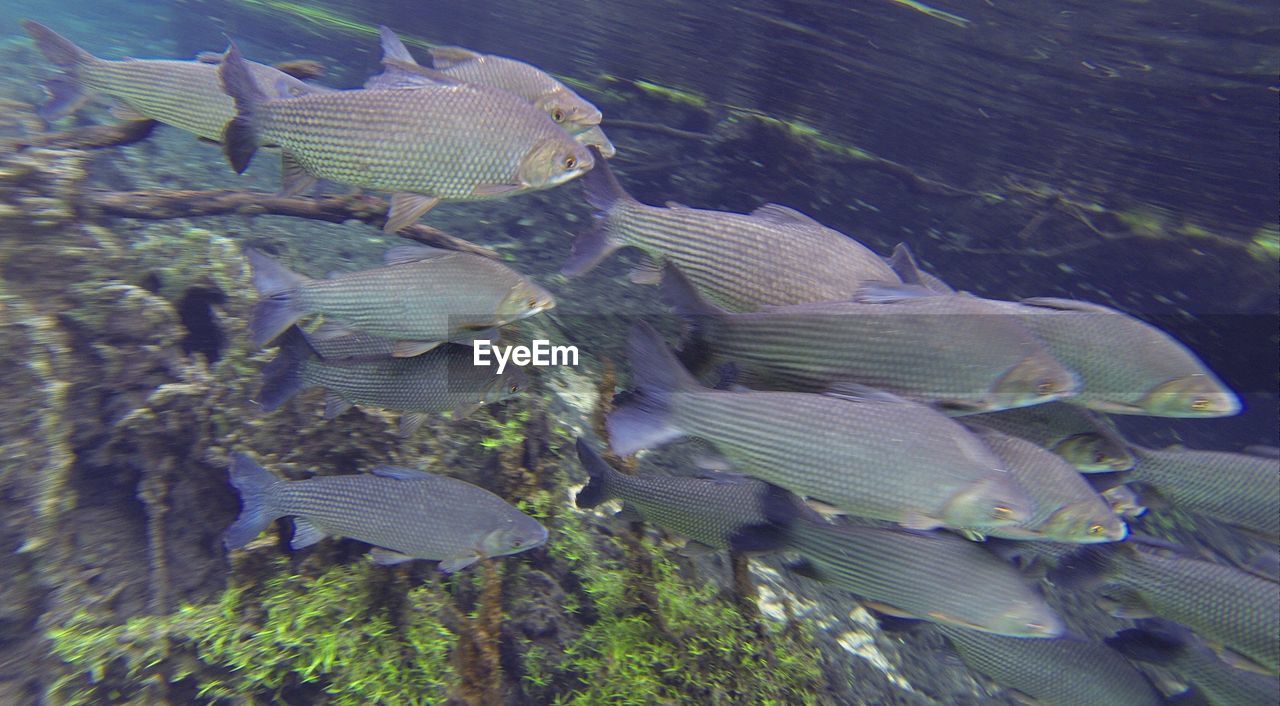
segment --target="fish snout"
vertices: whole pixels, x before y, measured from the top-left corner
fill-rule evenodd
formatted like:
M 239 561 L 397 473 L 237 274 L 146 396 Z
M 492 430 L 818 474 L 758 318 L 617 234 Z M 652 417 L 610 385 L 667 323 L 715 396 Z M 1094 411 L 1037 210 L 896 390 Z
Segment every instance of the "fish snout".
M 1153 388 L 1137 404 L 1145 412 L 1154 416 L 1194 418 L 1232 416 L 1242 411 L 1243 406 L 1238 396 L 1209 374 L 1197 373 L 1170 380 Z
M 1031 638 L 1054 638 L 1062 636 L 1066 629 L 1064 622 L 1045 603 L 1021 601 L 1001 616 L 1001 621 L 1003 632 L 1008 635 Z

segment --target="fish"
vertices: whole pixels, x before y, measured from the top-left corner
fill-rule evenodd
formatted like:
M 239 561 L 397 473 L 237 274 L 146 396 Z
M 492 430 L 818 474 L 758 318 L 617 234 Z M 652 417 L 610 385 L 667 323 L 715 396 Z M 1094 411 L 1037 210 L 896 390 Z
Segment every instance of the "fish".
M 1026 489 L 1036 504 L 1037 510 L 1030 519 L 1016 526 L 994 528 L 989 531 L 990 536 L 1010 539 L 1084 543 L 1113 542 L 1123 540 L 1128 534 L 1128 527 L 1077 470 L 1061 458 L 1031 442 L 993 430 L 971 425 L 972 429 L 989 449 L 999 457 L 1019 484 Z
M 501 198 L 553 187 L 580 176 L 594 165 L 592 153 L 552 121 L 548 115 L 512 93 L 484 86 L 457 82 L 407 88 L 361 89 L 293 97 L 263 90 L 253 81 L 250 69 L 233 42 L 218 70 L 225 90 L 235 101 L 236 113 L 223 132 L 223 149 L 234 170 L 243 173 L 260 144 L 274 144 L 282 149 L 283 194 L 300 194 L 320 179 L 393 193 L 384 231 L 395 232 L 415 222 L 439 202 Z
M 1280 702 L 1280 679 L 1234 668 L 1219 658 L 1209 646 L 1184 627 L 1170 621 L 1158 620 L 1143 620 L 1140 627 L 1123 630 L 1105 640 L 1107 645 L 1132 660 L 1151 663 L 1173 671 L 1179 679 L 1190 684 L 1212 706 L 1250 706 Z
M 939 626 L 939 630 L 951 643 L 966 664 L 1007 689 L 1018 692 L 1024 702 L 1045 706 L 1120 705 L 1129 706 L 1162 706 L 1166 702 L 1148 679 L 1121 656 L 1100 642 L 1069 636 L 1046 640 L 1035 640 L 1000 636 L 949 626 Z
M 587 200 L 598 211 L 595 226 L 577 238 L 562 273 L 574 277 L 590 270 L 611 253 L 625 246 L 635 246 L 646 253 L 652 262 L 631 273 L 633 282 L 658 284 L 660 266 L 667 261 L 676 264 L 705 296 L 730 311 L 752 311 L 769 306 L 850 299 L 864 281 L 898 282 L 891 268 L 878 256 L 860 243 L 790 208 L 774 204 L 763 205 L 748 215 L 670 205 L 661 208 L 642 204 L 625 192 L 608 166 L 603 161 L 582 180 Z
M 611 158 L 617 151 L 599 126 L 603 117 L 599 109 L 546 72 L 524 62 L 500 56 L 482 54 L 459 47 L 436 47 L 431 50 L 432 69 L 410 73 L 401 68 L 407 65 L 418 66 L 417 62 L 397 35 L 386 26 L 379 26 L 379 32 L 383 57 L 399 63 L 391 67 L 389 72 L 370 80 L 364 87 L 419 85 L 435 81 L 439 77 L 494 87 L 519 96 L 545 112 L 557 123 L 583 144 L 596 146 L 604 157 Z
M 556 306 L 554 297 L 539 285 L 495 260 L 464 252 L 413 245 L 388 249 L 382 267 L 337 274 L 325 279 L 312 279 L 293 272 L 261 252 L 250 248 L 245 251 L 253 272 L 253 283 L 262 297 L 253 309 L 249 326 L 252 339 L 257 345 L 266 345 L 307 314 L 322 314 L 357 331 L 394 340 L 392 355 L 406 358 L 426 352 L 443 342 L 459 339 L 531 316 Z
M 1195 450 L 1176 446 L 1163 449 L 1151 449 L 1133 446 L 1138 463 L 1123 479 L 1129 482 L 1140 482 L 1155 489 L 1160 496 L 1182 510 L 1206 516 L 1249 532 L 1273 543 L 1280 543 L 1280 459 L 1264 454 Z
M 913 253 L 906 243 L 898 243 L 886 261 L 901 281 L 905 284 L 922 286 L 936 293 L 945 294 L 954 294 L 956 290 L 936 276 L 919 269 Z
M 1082 472 L 1099 473 L 1130 470 L 1137 461 L 1127 443 L 1115 429 L 1114 425 L 1100 414 L 1086 408 L 1061 402 L 966 417 L 966 421 L 985 426 L 1029 441 L 1053 452 Z
M 1155 616 L 1183 624 L 1205 639 L 1222 646 L 1222 655 L 1234 665 L 1264 674 L 1277 675 L 1280 670 L 1280 584 L 1233 567 L 1143 547 L 1127 542 L 1123 544 L 1089 546 L 1050 572 L 1048 580 L 1066 590 L 1097 587 L 1108 600 L 1114 614 L 1135 619 Z
M 819 392 L 835 383 L 852 382 L 874 387 L 951 411 L 977 412 L 1039 404 L 1068 396 L 1079 387 L 1075 375 L 1057 362 L 1022 324 L 1002 313 L 993 313 L 982 299 L 962 294 L 904 300 L 893 304 L 866 304 L 854 301 L 823 302 L 773 307 L 761 312 L 732 313 L 703 298 L 681 270 L 669 262 L 662 272 L 661 297 L 686 321 L 696 338 L 691 345 L 707 357 L 710 365 L 734 364 L 739 382 L 754 389 Z
M 1031 638 L 1051 638 L 1063 632 L 1063 622 L 1015 569 L 977 544 L 947 533 L 907 532 L 889 528 L 829 523 L 798 517 L 786 527 L 786 547 L 803 557 L 793 570 L 850 592 L 875 603 L 878 610 L 897 616 L 968 627 L 980 631 Z
M 345 537 L 375 545 L 370 557 L 378 564 L 396 564 L 415 559 L 436 560 L 443 572 L 456 572 L 482 559 L 519 553 L 542 545 L 548 537 L 546 528 L 486 489 L 450 477 L 402 467 L 379 466 L 367 474 L 324 476 L 296 481 L 281 480 L 246 455 L 235 453 L 229 471 L 232 484 L 240 494 L 242 511 L 223 537 L 228 550 L 243 548 L 278 517 L 293 516 L 295 525 L 290 547 L 297 550 L 314 544 L 327 537 Z
M 51 99 L 39 112 L 46 120 L 56 120 L 74 111 L 88 99 L 90 93 L 99 93 L 116 99 L 123 107 L 115 112 L 126 118 L 155 120 L 211 141 L 221 141 L 224 126 L 235 116 L 234 101 L 223 91 L 217 65 L 201 60 L 105 60 L 94 56 L 42 24 L 24 19 L 23 26 L 49 61 L 63 70 L 63 74 L 46 84 Z M 273 67 L 245 61 L 249 77 L 259 90 L 298 96 L 327 92 L 331 89 L 301 81 Z
M 1239 398 L 1187 347 L 1156 327 L 1128 314 L 1097 304 L 1057 298 L 1034 298 L 1002 303 L 1037 335 L 1055 357 L 1080 376 L 1083 384 L 1080 393 L 1065 401 L 1106 413 L 1181 418 L 1210 418 L 1236 415 L 1242 408 Z
M 710 549 L 765 552 L 781 548 L 785 539 L 782 528 L 788 517 L 787 506 L 792 503 L 798 507 L 802 501 L 779 487 L 747 477 L 727 474 L 711 477 L 697 477 L 644 474 L 629 475 L 621 473 L 608 464 L 588 442 L 581 438 L 577 439 L 577 454 L 582 465 L 589 475 L 589 483 L 576 494 L 575 504 L 582 509 L 595 507 L 609 500 L 618 499 L 624 502 L 624 512 L 635 512 L 645 521 L 671 531 Z
M 397 358 L 386 355 L 327 359 L 320 356 L 305 333 L 294 326 L 281 337 L 279 354 L 263 368 L 263 385 L 255 401 L 266 411 L 273 411 L 298 392 L 309 387 L 322 387 L 326 389 L 325 419 L 334 419 L 356 404 L 401 411 L 400 435 L 409 437 L 430 415 L 450 411 L 455 418 L 468 415 L 480 406 L 509 399 L 527 387 L 527 378 L 518 366 L 511 366 L 500 375 L 493 366 L 474 365 L 472 346 L 448 343 L 416 357 Z
M 979 528 L 1018 524 L 1034 515 L 1034 502 L 979 440 L 952 419 L 924 405 L 867 388 L 847 387 L 825 394 L 715 390 L 702 387 L 681 365 L 652 327 L 642 322 L 632 329 L 628 347 L 636 394 L 605 419 L 613 452 L 625 456 L 690 435 L 710 442 L 740 472 L 858 516 L 880 519 L 919 529 L 939 527 Z

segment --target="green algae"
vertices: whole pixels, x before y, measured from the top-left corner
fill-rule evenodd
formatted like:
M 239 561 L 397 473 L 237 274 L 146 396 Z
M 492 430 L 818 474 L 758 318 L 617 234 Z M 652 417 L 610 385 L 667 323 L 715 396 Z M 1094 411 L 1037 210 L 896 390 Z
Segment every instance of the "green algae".
M 684 576 L 668 551 L 647 539 L 628 542 L 616 537 L 602 537 L 587 526 L 587 515 L 569 513 L 560 517 L 548 553 L 569 565 L 581 582 L 581 602 L 569 601 L 564 609 L 595 616 L 577 637 L 562 647 L 562 659 L 552 664 L 543 650 L 530 649 L 524 659 L 526 688 L 558 683 L 565 687 L 547 695 L 557 704 L 642 704 L 688 702 L 720 704 L 743 703 L 814 703 L 822 689 L 821 654 L 801 627 L 797 635 L 767 630 L 746 616 L 710 582 Z M 539 497 L 531 505 L 545 504 L 548 499 Z
M 100 625 L 84 611 L 48 632 L 55 653 L 76 670 L 49 687 L 49 700 L 65 704 L 98 703 L 120 691 L 119 669 L 131 683 L 141 685 L 160 677 L 173 684 L 188 682 L 200 699 L 218 701 L 311 687 L 334 704 L 396 703 L 421 704 L 441 702 L 455 680 L 448 656 L 455 637 L 439 620 L 444 595 L 428 584 L 406 592 L 403 609 L 394 617 L 377 597 L 378 574 L 388 571 L 363 561 L 331 568 L 316 577 L 279 573 L 256 590 L 244 586 L 228 588 L 215 603 L 184 606 L 171 615 L 134 617 L 122 625 Z M 284 571 L 287 561 L 278 560 L 274 569 Z
M 1280 257 L 1280 228 L 1274 225 L 1260 227 L 1254 231 L 1247 248 L 1250 255 L 1261 262 L 1274 264 Z

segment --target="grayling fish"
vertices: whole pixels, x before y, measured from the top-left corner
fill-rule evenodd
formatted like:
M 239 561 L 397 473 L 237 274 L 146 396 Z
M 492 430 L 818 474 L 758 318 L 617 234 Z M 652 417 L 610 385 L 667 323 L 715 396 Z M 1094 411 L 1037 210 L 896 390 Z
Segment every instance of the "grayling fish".
M 653 329 L 644 322 L 633 329 L 628 350 L 638 396 L 606 418 L 613 451 L 625 456 L 690 435 L 712 442 L 736 470 L 853 514 L 923 529 L 937 527 L 982 528 L 1016 524 L 1033 516 L 1034 503 L 986 447 L 956 422 L 927 406 L 863 388 L 850 389 L 843 395 L 819 395 L 806 393 L 721 391 L 704 388 L 684 370 Z
M 1004 462 L 1004 466 L 1035 501 L 1037 510 L 1029 520 L 1014 526 L 994 528 L 987 532 L 992 536 L 1012 539 L 1083 543 L 1113 542 L 1124 539 L 1128 533 L 1127 526 L 1115 513 L 1110 506 L 1084 479 L 1077 470 L 1060 457 L 1028 441 L 992 430 L 973 427 L 982 441 Z
M 411 435 L 429 415 L 449 411 L 456 416 L 465 416 L 481 406 L 510 398 L 527 386 L 527 378 L 518 366 L 510 366 L 501 374 L 496 374 L 496 366 L 473 365 L 473 350 L 470 346 L 448 343 L 415 357 L 367 356 L 328 359 L 320 357 L 304 333 L 295 327 L 287 331 L 280 339 L 280 354 L 263 368 L 263 386 L 256 400 L 267 411 L 273 410 L 302 389 L 319 386 L 327 390 L 325 417 L 330 420 L 357 404 L 404 412 L 400 430 L 403 436 Z
M 1251 706 L 1280 703 L 1280 680 L 1274 677 L 1236 669 L 1219 658 L 1209 646 L 1187 629 L 1170 621 L 1144 620 L 1142 627 L 1125 630 L 1106 640 L 1107 645 L 1133 660 L 1149 662 L 1173 671 L 1180 681 L 1188 682 L 1213 706 Z
M 832 524 L 798 517 L 786 528 L 787 546 L 804 557 L 798 571 L 874 602 L 874 608 L 896 615 L 961 626 L 1004 635 L 1046 638 L 1062 634 L 1063 624 L 1044 601 L 1012 567 L 979 545 L 947 533 L 918 533 L 875 527 Z
M 622 188 L 606 164 L 601 163 L 583 181 L 588 202 L 601 212 L 594 229 L 578 237 L 562 273 L 573 276 L 586 272 L 615 250 L 630 245 L 642 250 L 659 265 L 668 261 L 678 266 L 702 293 L 723 307 L 736 311 L 754 311 L 766 306 L 850 299 L 862 283 L 872 281 L 898 281 L 892 270 L 881 258 L 854 240 L 789 208 L 768 203 L 748 215 L 670 205 L 663 207 L 648 206 L 632 198 Z M 657 266 L 634 273 L 634 281 L 658 283 Z
M 1028 440 L 1055 453 L 1083 472 L 1107 472 L 1128 470 L 1134 466 L 1135 459 L 1124 439 L 1116 432 L 1114 425 L 1097 413 L 1082 407 L 1061 402 L 1056 402 L 1037 406 L 972 416 L 965 420 Z
M 1048 706 L 1161 706 L 1165 701 L 1143 674 L 1130 665 L 1123 657 L 1098 642 L 1069 637 L 1047 640 L 1033 640 L 1000 636 L 942 625 L 939 629 L 950 641 L 967 665 L 1008 689 L 1018 692 L 1025 702 Z
M 424 353 L 440 343 L 510 323 L 556 306 L 553 296 L 531 280 L 494 260 L 468 253 L 417 246 L 400 246 L 387 251 L 384 267 L 338 274 L 326 279 L 311 279 L 293 272 L 256 250 L 245 250 L 253 270 L 253 283 L 263 298 L 254 307 L 250 327 L 251 336 L 260 346 L 273 340 L 304 315 L 319 313 L 361 332 L 396 340 L 394 355 L 404 357 Z
M 321 178 L 355 186 L 394 192 L 385 230 L 392 233 L 415 221 L 441 200 L 473 200 L 498 198 L 556 186 L 589 171 L 595 161 L 590 151 L 524 99 L 502 90 L 460 82 L 405 88 L 351 90 L 295 97 L 263 92 L 253 80 L 248 66 L 233 43 L 219 69 L 225 90 L 235 99 L 237 114 L 224 131 L 223 148 L 235 170 L 242 173 L 260 144 L 276 144 L 283 149 L 284 193 L 300 193 Z
M 408 72 L 403 67 L 418 64 L 400 39 L 387 27 L 381 25 L 379 29 L 383 58 L 399 63 L 389 67 L 388 72 L 366 83 L 365 88 L 421 85 L 440 77 L 499 88 L 520 96 L 542 110 L 583 144 L 596 146 L 607 159 L 617 151 L 599 127 L 602 116 L 597 108 L 546 72 L 518 60 L 497 56 L 480 54 L 460 47 L 437 47 L 432 49 L 433 69 L 419 72 Z
M 387 466 L 376 468 L 369 474 L 326 476 L 297 481 L 281 480 L 242 454 L 235 454 L 230 469 L 231 481 L 241 495 L 242 510 L 238 519 L 227 531 L 223 542 L 230 550 L 243 547 L 278 517 L 294 516 L 293 549 L 303 548 L 330 536 L 351 538 L 376 546 L 371 555 L 378 564 L 393 564 L 414 559 L 439 560 L 441 570 L 454 572 L 484 558 L 514 554 L 542 545 L 548 536 L 545 528 L 497 496 L 477 486 L 453 478 L 405 468 Z
M 852 301 L 826 302 L 773 307 L 761 312 L 730 313 L 703 299 L 682 271 L 668 262 L 663 271 L 662 292 L 664 300 L 690 324 L 695 333 L 695 347 L 709 356 L 711 364 L 733 363 L 741 383 L 758 390 L 823 391 L 835 383 L 855 382 L 952 410 L 970 412 L 1035 405 L 1072 394 L 1078 386 L 1077 379 L 1046 352 L 1036 338 L 1016 320 L 989 306 L 985 300 L 964 294 L 910 299 L 891 304 L 868 304 Z
M 1050 576 L 1053 582 L 1069 589 L 1101 582 L 1103 593 L 1115 598 L 1117 615 L 1134 618 L 1156 616 L 1184 624 L 1201 636 L 1225 647 L 1224 653 L 1234 664 L 1272 675 L 1280 672 L 1280 584 L 1225 565 L 1179 556 L 1173 556 L 1127 544 L 1092 547 L 1061 565 Z
M 1133 447 L 1138 460 L 1133 470 L 1125 476 L 1124 481 L 1138 481 L 1155 488 L 1160 495 L 1180 509 L 1203 515 L 1252 532 L 1274 543 L 1280 543 L 1280 458 L 1260 454 L 1197 450 L 1175 447 L 1158 450 Z
M 645 520 L 716 550 L 766 551 L 779 548 L 784 540 L 782 526 L 790 503 L 800 506 L 801 501 L 787 491 L 755 479 L 739 476 L 709 478 L 662 475 L 628 475 L 616 471 L 581 437 L 577 442 L 578 457 L 591 480 L 575 497 L 578 508 L 590 508 L 612 499 L 618 499 Z
M 151 119 L 187 131 L 207 140 L 220 141 L 225 126 L 235 115 L 234 102 L 222 89 L 217 65 L 201 61 L 157 60 L 106 60 L 95 57 L 43 25 L 26 19 L 23 25 L 50 62 L 64 70 L 64 75 L 49 82 L 47 86 L 52 99 L 40 112 L 46 119 L 56 119 L 74 110 L 88 97 L 84 91 L 100 93 L 117 99 L 139 118 Z M 244 62 L 252 80 L 260 91 L 283 92 L 293 96 L 324 92 L 331 90 L 305 83 L 275 68 L 252 62 Z
M 1137 318 L 1101 305 L 1064 299 L 1036 298 L 1002 304 L 1030 328 L 1055 357 L 1080 376 L 1083 384 L 1080 393 L 1067 401 L 1104 412 L 1169 417 L 1217 417 L 1234 415 L 1241 410 L 1240 400 L 1189 349 L 1159 329 Z

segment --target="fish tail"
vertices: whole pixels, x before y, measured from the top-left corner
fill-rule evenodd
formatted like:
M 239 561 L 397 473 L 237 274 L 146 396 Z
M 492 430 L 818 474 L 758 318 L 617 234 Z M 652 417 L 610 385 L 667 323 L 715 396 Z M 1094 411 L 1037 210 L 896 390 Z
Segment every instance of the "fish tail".
M 585 187 L 585 198 L 597 210 L 594 226 L 589 230 L 579 235 L 573 244 L 570 256 L 562 268 L 561 273 L 567 276 L 576 276 L 591 270 L 606 257 L 626 244 L 624 238 L 616 232 L 616 227 L 610 213 L 619 203 L 635 203 L 634 199 L 624 190 L 599 152 L 593 148 L 596 166 L 579 179 Z
M 642 449 L 659 446 L 680 437 L 683 433 L 670 422 L 672 394 L 678 391 L 702 389 L 696 380 L 687 372 L 651 326 L 643 322 L 632 328 L 628 348 L 634 383 L 638 390 L 634 398 L 625 406 L 611 413 L 606 420 L 612 450 L 620 455 L 631 455 Z
M 278 355 L 262 368 L 263 383 L 256 401 L 266 411 L 273 411 L 286 401 L 308 385 L 302 374 L 304 362 L 318 356 L 304 332 L 296 326 L 291 326 L 279 339 L 280 350 Z
M 223 133 L 223 150 L 236 173 L 243 173 L 250 163 L 259 143 L 253 119 L 256 109 L 268 99 L 254 80 L 248 65 L 237 46 L 232 41 L 219 67 L 219 75 L 225 92 L 234 99 L 236 115 L 225 127 Z
M 259 345 L 265 345 L 278 337 L 291 326 L 305 313 L 298 305 L 296 293 L 299 287 L 308 282 L 308 278 L 294 272 L 257 250 L 248 247 L 245 252 L 253 271 L 253 285 L 263 297 L 253 308 L 249 325 L 252 340 Z
M 578 457 L 583 467 L 589 475 L 589 482 L 577 495 L 575 501 L 578 508 L 583 509 L 593 508 L 614 497 L 613 487 L 617 473 L 584 438 L 578 438 L 576 444 Z
M 1116 573 L 1119 552 L 1116 546 L 1104 544 L 1086 546 L 1082 549 L 1062 559 L 1056 567 L 1048 573 L 1047 579 L 1055 586 L 1069 590 L 1087 590 L 1104 583 Z
M 242 510 L 236 521 L 229 527 L 224 536 L 224 545 L 229 549 L 237 549 L 244 546 L 264 530 L 268 524 L 279 516 L 272 505 L 272 489 L 280 481 L 267 470 L 243 454 L 233 454 L 232 463 L 229 469 L 231 482 L 240 495 Z
M 708 325 L 723 317 L 728 312 L 703 298 L 696 288 L 679 268 L 668 262 L 663 268 L 660 285 L 660 297 L 685 323 L 694 340 L 699 340 L 708 334 Z
M 29 20 L 23 20 L 23 26 L 34 41 L 36 46 L 50 62 L 62 69 L 64 73 L 45 82 L 45 87 L 50 99 L 38 110 L 40 116 L 48 121 L 56 120 L 76 110 L 87 99 L 79 75 L 81 67 L 97 62 L 97 58 L 42 24 Z

